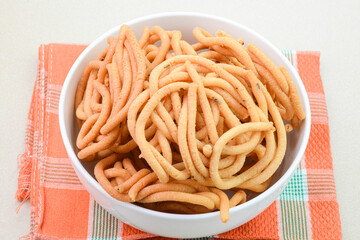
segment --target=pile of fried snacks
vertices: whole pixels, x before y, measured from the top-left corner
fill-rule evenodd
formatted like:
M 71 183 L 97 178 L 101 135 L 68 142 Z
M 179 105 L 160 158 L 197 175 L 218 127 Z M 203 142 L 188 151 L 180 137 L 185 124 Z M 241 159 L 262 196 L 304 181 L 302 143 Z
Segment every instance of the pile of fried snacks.
M 279 67 L 256 46 L 251 43 L 245 46 L 243 39 L 236 39 L 222 31 L 217 31 L 215 36 L 198 27 L 192 30 L 197 41 L 194 45 L 184 41 L 180 31 L 167 31 L 158 26 L 144 28 L 139 41 L 128 26 L 122 25 L 117 39 L 110 36 L 107 40 L 108 46 L 85 69 L 77 88 L 75 99 L 76 114 L 79 131 L 77 138 L 78 158 L 84 161 L 98 161 L 94 170 L 95 177 L 104 190 L 117 200 L 131 202 L 147 208 L 168 213 L 194 214 L 220 210 L 221 221 L 226 222 L 229 218 L 229 209 L 246 201 L 246 191 L 262 192 L 268 188 L 275 172 L 283 160 L 286 149 L 286 134 L 299 126 L 299 121 L 305 117 L 295 85 L 284 66 Z M 229 199 L 229 189 L 233 194 Z

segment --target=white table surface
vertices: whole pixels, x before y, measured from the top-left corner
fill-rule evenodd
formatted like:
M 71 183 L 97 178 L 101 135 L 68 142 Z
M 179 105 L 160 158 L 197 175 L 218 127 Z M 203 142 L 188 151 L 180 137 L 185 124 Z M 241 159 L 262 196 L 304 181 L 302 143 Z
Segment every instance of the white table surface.
M 19 203 L 14 197 L 17 186 L 17 154 L 24 152 L 24 140 L 26 121 L 36 74 L 38 48 L 41 43 L 57 42 L 62 43 L 89 43 L 105 31 L 112 27 L 134 18 L 154 13 L 172 11 L 194 11 L 226 17 L 252 28 L 272 42 L 281 49 L 310 50 L 321 50 L 321 70 L 329 116 L 331 143 L 336 185 L 342 223 L 343 239 L 359 239 L 360 234 L 358 225 L 360 192 L 360 148 L 358 139 L 360 132 L 360 96 L 359 92 L 360 86 L 360 42 L 360 1 L 313 1 L 309 0 L 297 1 L 228 1 L 224 3 L 218 0 L 198 1 L 191 0 L 173 1 L 98 1 L 90 0 L 73 1 L 67 0 L 57 1 L 1 0 L 0 5 L 0 114 L 1 118 L 0 131 L 0 227 L 1 239 L 16 239 L 29 232 L 30 214 L 30 202 L 25 203 L 17 216 L 15 210 Z

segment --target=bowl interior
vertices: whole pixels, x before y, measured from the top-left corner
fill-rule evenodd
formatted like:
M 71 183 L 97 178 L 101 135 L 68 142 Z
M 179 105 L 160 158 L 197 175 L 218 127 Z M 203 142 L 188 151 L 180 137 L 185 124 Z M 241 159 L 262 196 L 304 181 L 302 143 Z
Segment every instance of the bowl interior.
M 203 28 L 213 34 L 218 30 L 222 30 L 230 34 L 236 38 L 243 38 L 246 46 L 249 43 L 254 43 L 263 51 L 278 65 L 284 65 L 288 70 L 296 85 L 304 108 L 307 116 L 306 120 L 301 122 L 300 127 L 288 134 L 288 145 L 286 154 L 282 164 L 277 171 L 271 185 L 274 185 L 280 178 L 286 174 L 291 174 L 299 163 L 305 149 L 309 135 L 310 123 L 310 110 L 307 95 L 301 80 L 296 71 L 284 56 L 268 41 L 253 31 L 234 22 L 221 18 L 201 14 L 185 13 L 170 13 L 140 18 L 126 23 L 135 33 L 139 39 L 144 25 L 150 27 L 158 25 L 167 30 L 180 30 L 182 33 L 182 38 L 191 43 L 195 42 L 192 32 L 193 28 L 198 26 Z M 106 40 L 109 36 L 117 37 L 120 27 L 119 25 L 101 36 L 90 45 L 81 55 L 74 64 L 68 75 L 63 88 L 62 101 L 60 104 L 60 122 L 63 121 L 63 136 L 65 145 L 74 164 L 81 167 L 80 162 L 83 168 L 80 172 L 84 173 L 90 180 L 92 184 L 98 185 L 97 188 L 102 190 L 100 186 L 93 178 L 93 170 L 95 163 L 88 163 L 80 161 L 76 158 L 76 142 L 77 130 L 74 111 L 74 98 L 77 85 L 84 70 L 88 62 L 96 58 L 100 51 L 104 49 L 107 45 Z M 256 194 L 250 194 L 248 199 L 250 200 L 258 195 Z

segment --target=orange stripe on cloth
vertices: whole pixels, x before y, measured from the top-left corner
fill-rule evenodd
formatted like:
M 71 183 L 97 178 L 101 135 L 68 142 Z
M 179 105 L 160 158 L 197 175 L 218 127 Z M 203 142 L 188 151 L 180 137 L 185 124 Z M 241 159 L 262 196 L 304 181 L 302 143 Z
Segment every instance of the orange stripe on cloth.
M 276 203 L 274 202 L 265 210 L 255 218 L 243 225 L 230 231 L 217 235 L 221 238 L 230 239 L 278 239 L 278 227 L 277 216 Z
M 62 139 L 60 131 L 60 129 L 58 121 L 58 115 L 51 112 L 47 112 L 47 120 L 52 123 L 48 125 L 46 133 L 47 135 L 46 139 L 49 147 L 46 150 L 47 156 L 53 157 L 56 158 L 68 158 L 68 157 L 64 144 L 62 144 Z
M 342 239 L 340 216 L 339 215 L 339 207 L 336 198 L 335 186 L 331 183 L 333 180 L 333 168 L 330 144 L 330 138 L 327 111 L 323 86 L 320 74 L 320 52 L 298 51 L 297 53 L 298 71 L 306 89 L 310 99 L 310 103 L 312 107 L 312 114 L 316 115 L 312 123 L 309 141 L 305 153 L 306 166 L 308 173 L 308 183 L 309 207 L 311 218 L 311 223 L 312 239 Z M 330 182 L 330 186 L 321 188 L 319 182 L 324 182 L 327 177 Z M 318 183 L 315 186 L 314 181 Z
M 309 201 L 310 208 L 313 239 L 317 239 L 321 240 L 326 239 L 342 239 L 341 226 L 338 203 L 335 201 Z
M 318 124 L 311 124 L 311 130 L 309 140 L 307 147 L 305 151 L 305 160 L 307 169 L 333 169 L 331 152 L 330 147 L 330 142 L 329 129 L 328 125 Z
M 318 92 L 323 93 L 324 91 L 319 69 L 320 67 L 320 54 L 319 52 L 307 51 L 298 51 L 297 54 L 298 71 L 301 78 L 308 93 L 309 92 Z
M 123 224 L 123 230 L 121 234 L 120 234 L 123 239 L 145 239 L 150 238 L 156 236 L 148 233 L 135 228 L 127 224 Z M 168 238 L 164 238 L 162 239 L 166 239 Z
M 44 207 L 45 205 L 42 227 L 41 225 L 40 233 L 49 237 L 52 236 L 59 238 L 71 238 L 75 239 L 87 237 L 88 221 L 87 223 L 89 208 L 89 195 L 87 191 L 61 189 L 45 188 L 44 191 Z
M 86 47 L 85 45 L 77 45 L 57 44 L 49 44 L 50 60 L 49 58 L 50 65 L 49 72 L 50 84 L 58 84 L 62 85 L 63 84 L 68 72 L 76 59 Z

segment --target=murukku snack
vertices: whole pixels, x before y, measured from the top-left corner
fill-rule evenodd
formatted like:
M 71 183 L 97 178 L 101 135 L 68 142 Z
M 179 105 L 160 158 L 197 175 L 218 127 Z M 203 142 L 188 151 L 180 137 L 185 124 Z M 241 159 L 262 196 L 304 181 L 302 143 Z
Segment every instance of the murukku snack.
M 198 27 L 192 31 L 198 42 L 191 44 L 184 40 L 180 31 L 167 31 L 158 26 L 145 27 L 138 41 L 130 28 L 123 24 L 117 38 L 109 37 L 107 46 L 96 59 L 88 63 L 78 85 L 75 97 L 75 109 L 79 132 L 77 136 L 78 158 L 84 161 L 98 161 L 94 170 L 95 177 L 104 190 L 117 200 L 134 203 L 153 210 L 174 213 L 196 214 L 219 210 L 221 221 L 226 222 L 229 218 L 229 209 L 245 202 L 249 191 L 262 193 L 270 186 L 274 175 L 283 160 L 286 149 L 286 134 L 296 128 L 305 117 L 295 85 L 284 66 L 279 67 L 256 46 L 251 43 L 246 46 L 242 39 L 237 39 L 222 31 L 216 32 L 215 36 Z

